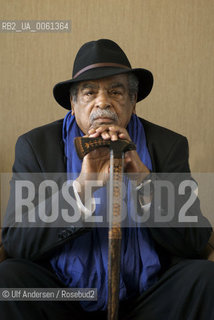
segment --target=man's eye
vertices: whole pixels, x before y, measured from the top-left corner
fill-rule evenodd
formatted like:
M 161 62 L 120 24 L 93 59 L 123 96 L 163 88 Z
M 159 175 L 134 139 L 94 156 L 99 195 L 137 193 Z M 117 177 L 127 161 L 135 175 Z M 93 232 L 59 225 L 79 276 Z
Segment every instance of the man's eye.
M 113 95 L 117 95 L 121 94 L 121 92 L 117 90 L 113 90 L 112 93 Z
M 88 91 L 84 94 L 88 96 L 89 96 L 94 94 L 94 92 L 92 91 Z

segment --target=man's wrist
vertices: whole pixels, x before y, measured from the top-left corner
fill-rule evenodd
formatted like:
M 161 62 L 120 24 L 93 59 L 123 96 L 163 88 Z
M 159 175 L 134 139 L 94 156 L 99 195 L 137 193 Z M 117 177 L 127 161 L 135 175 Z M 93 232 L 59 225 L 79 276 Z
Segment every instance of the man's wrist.
M 74 179 L 73 184 L 73 189 L 75 197 L 77 202 L 77 206 L 80 211 L 84 214 L 85 219 L 92 215 L 95 210 L 96 206 L 95 200 L 93 197 L 89 199 L 82 198 L 83 194 L 85 195 L 85 193 L 83 192 L 81 192 L 81 186 L 80 186 L 78 181 Z
M 151 173 L 149 170 L 146 172 L 142 172 L 137 174 L 136 180 L 136 184 L 137 186 L 141 185 L 144 181 L 148 180 L 148 176 L 149 177 Z
M 142 209 L 144 207 L 146 206 L 152 202 L 154 189 L 153 184 L 153 174 L 150 172 L 142 182 L 141 180 L 141 183 L 137 185 L 136 189 L 138 197 L 138 200 Z

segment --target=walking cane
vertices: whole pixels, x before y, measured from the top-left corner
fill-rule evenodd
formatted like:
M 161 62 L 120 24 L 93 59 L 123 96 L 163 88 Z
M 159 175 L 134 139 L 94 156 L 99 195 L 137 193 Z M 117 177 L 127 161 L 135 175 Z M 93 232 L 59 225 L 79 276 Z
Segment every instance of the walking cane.
M 108 140 L 104 140 L 100 137 L 96 138 L 78 137 L 74 141 L 78 156 L 82 159 L 88 153 L 100 147 L 108 147 L 110 150 L 110 179 L 109 214 L 108 250 L 108 320 L 117 320 L 118 316 L 119 296 L 120 267 L 120 256 L 122 235 L 120 222 L 121 218 L 122 185 L 123 163 L 124 153 L 127 151 L 136 149 L 135 143 L 125 140 L 118 140 L 114 141 Z

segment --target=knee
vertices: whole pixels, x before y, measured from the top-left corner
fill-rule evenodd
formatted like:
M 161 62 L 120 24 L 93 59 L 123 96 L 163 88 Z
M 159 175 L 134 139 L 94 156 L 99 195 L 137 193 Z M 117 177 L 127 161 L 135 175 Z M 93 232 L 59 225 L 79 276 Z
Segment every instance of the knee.
M 21 287 L 22 279 L 23 279 L 25 275 L 26 267 L 24 260 L 20 259 L 7 259 L 0 263 L 0 286 L 1 288 L 6 287 L 10 288 L 15 287 Z
M 198 260 L 192 269 L 192 273 L 196 275 L 196 276 L 202 285 L 202 283 L 205 285 L 209 287 L 212 287 L 214 291 L 214 263 L 213 261 L 205 260 Z
M 205 260 L 199 260 L 196 267 L 201 275 L 207 275 L 208 277 L 211 276 L 213 277 L 214 275 L 214 263 L 213 261 Z

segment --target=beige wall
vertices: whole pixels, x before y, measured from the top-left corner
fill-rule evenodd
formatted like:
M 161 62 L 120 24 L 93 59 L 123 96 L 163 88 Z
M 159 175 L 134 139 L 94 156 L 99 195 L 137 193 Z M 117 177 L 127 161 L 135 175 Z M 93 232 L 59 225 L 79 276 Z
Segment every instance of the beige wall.
M 118 42 L 128 55 L 133 67 L 144 67 L 149 69 L 154 73 L 155 84 L 151 95 L 144 101 L 138 104 L 137 110 L 139 115 L 151 121 L 179 132 L 187 136 L 190 144 L 190 160 L 192 170 L 200 172 L 214 172 L 214 148 L 213 144 L 214 132 L 214 47 L 214 0 L 18 0 L 0 0 L 1 13 L 1 19 L 13 20 L 55 20 L 59 19 L 72 21 L 72 33 L 0 33 L 1 52 L 0 57 L 1 96 L 0 141 L 1 147 L 0 172 L 9 172 L 13 163 L 15 142 L 18 136 L 34 127 L 53 121 L 64 116 L 67 111 L 58 106 L 52 96 L 52 87 L 57 82 L 71 77 L 73 60 L 77 51 L 82 44 L 87 41 L 100 38 L 109 38 Z

